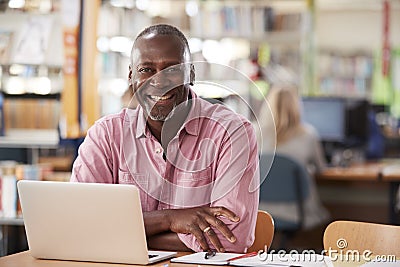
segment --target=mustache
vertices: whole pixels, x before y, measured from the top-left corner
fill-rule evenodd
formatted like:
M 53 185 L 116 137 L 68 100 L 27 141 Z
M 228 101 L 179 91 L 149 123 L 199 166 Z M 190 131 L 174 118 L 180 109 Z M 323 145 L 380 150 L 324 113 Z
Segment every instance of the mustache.
M 149 82 L 151 81 L 147 81 L 140 85 L 136 91 L 136 93 L 140 93 L 143 95 L 148 95 L 163 96 L 176 89 L 179 87 L 185 85 L 182 83 L 176 84 L 172 84 L 165 86 L 156 87 Z

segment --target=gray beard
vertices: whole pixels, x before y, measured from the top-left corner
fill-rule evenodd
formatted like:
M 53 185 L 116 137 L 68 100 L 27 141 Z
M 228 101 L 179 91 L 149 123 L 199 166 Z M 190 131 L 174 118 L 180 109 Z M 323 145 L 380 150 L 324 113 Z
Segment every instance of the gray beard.
M 159 111 L 158 111 L 156 115 L 152 115 L 151 112 L 152 108 L 156 108 L 155 106 L 151 106 L 147 103 L 145 103 L 145 108 L 149 118 L 155 121 L 165 121 L 173 116 L 175 108 L 176 108 L 176 103 L 174 103 L 174 105 L 171 111 L 166 115 L 161 113 L 163 112 Z

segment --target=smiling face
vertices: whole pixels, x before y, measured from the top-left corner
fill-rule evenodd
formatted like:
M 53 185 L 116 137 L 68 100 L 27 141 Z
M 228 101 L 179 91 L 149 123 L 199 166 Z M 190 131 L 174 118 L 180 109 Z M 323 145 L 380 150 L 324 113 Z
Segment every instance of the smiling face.
M 190 81 L 191 71 L 189 62 L 190 58 L 188 50 L 177 36 L 171 35 L 162 35 L 152 33 L 141 37 L 137 40 L 132 51 L 132 61 L 129 74 L 134 91 L 140 104 L 143 108 L 148 119 L 155 121 L 164 121 L 172 115 L 171 111 L 178 105 L 187 100 L 188 94 L 188 90 L 187 85 Z

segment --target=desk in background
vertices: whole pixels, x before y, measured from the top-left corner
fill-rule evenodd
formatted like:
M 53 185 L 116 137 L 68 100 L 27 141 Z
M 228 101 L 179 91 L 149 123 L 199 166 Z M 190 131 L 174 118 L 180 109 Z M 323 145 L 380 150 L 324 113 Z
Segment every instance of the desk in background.
M 39 148 L 57 148 L 59 144 L 59 137 L 57 129 L 10 129 L 6 131 L 5 136 L 0 136 L 0 148 L 21 148 L 28 149 L 28 158 L 27 162 L 31 164 L 36 164 L 39 160 Z
M 317 176 L 317 179 L 323 180 L 327 180 L 354 181 L 378 181 L 381 171 L 386 165 L 385 163 L 381 162 L 372 162 L 374 163 L 359 164 L 355 164 L 348 167 L 329 167 L 323 172 Z
M 330 167 L 316 177 L 317 179 L 323 181 L 338 181 L 361 182 L 383 182 L 389 184 L 389 208 L 388 206 L 389 214 L 389 223 L 391 224 L 400 225 L 400 222 L 398 212 L 396 208 L 397 202 L 396 196 L 400 185 L 400 161 L 387 160 L 383 160 L 379 162 L 372 162 L 360 164 L 355 164 L 348 167 Z

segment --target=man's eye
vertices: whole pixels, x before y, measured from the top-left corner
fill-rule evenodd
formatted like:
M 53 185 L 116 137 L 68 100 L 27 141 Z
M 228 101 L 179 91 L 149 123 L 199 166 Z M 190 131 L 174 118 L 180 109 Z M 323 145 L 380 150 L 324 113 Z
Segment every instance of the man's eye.
M 148 73 L 152 72 L 152 69 L 148 67 L 143 67 L 145 68 L 139 68 L 138 72 L 141 73 Z
M 170 67 L 166 69 L 166 72 L 171 72 L 169 73 L 177 72 L 181 71 L 181 70 L 180 66 L 176 66 L 174 67 Z

